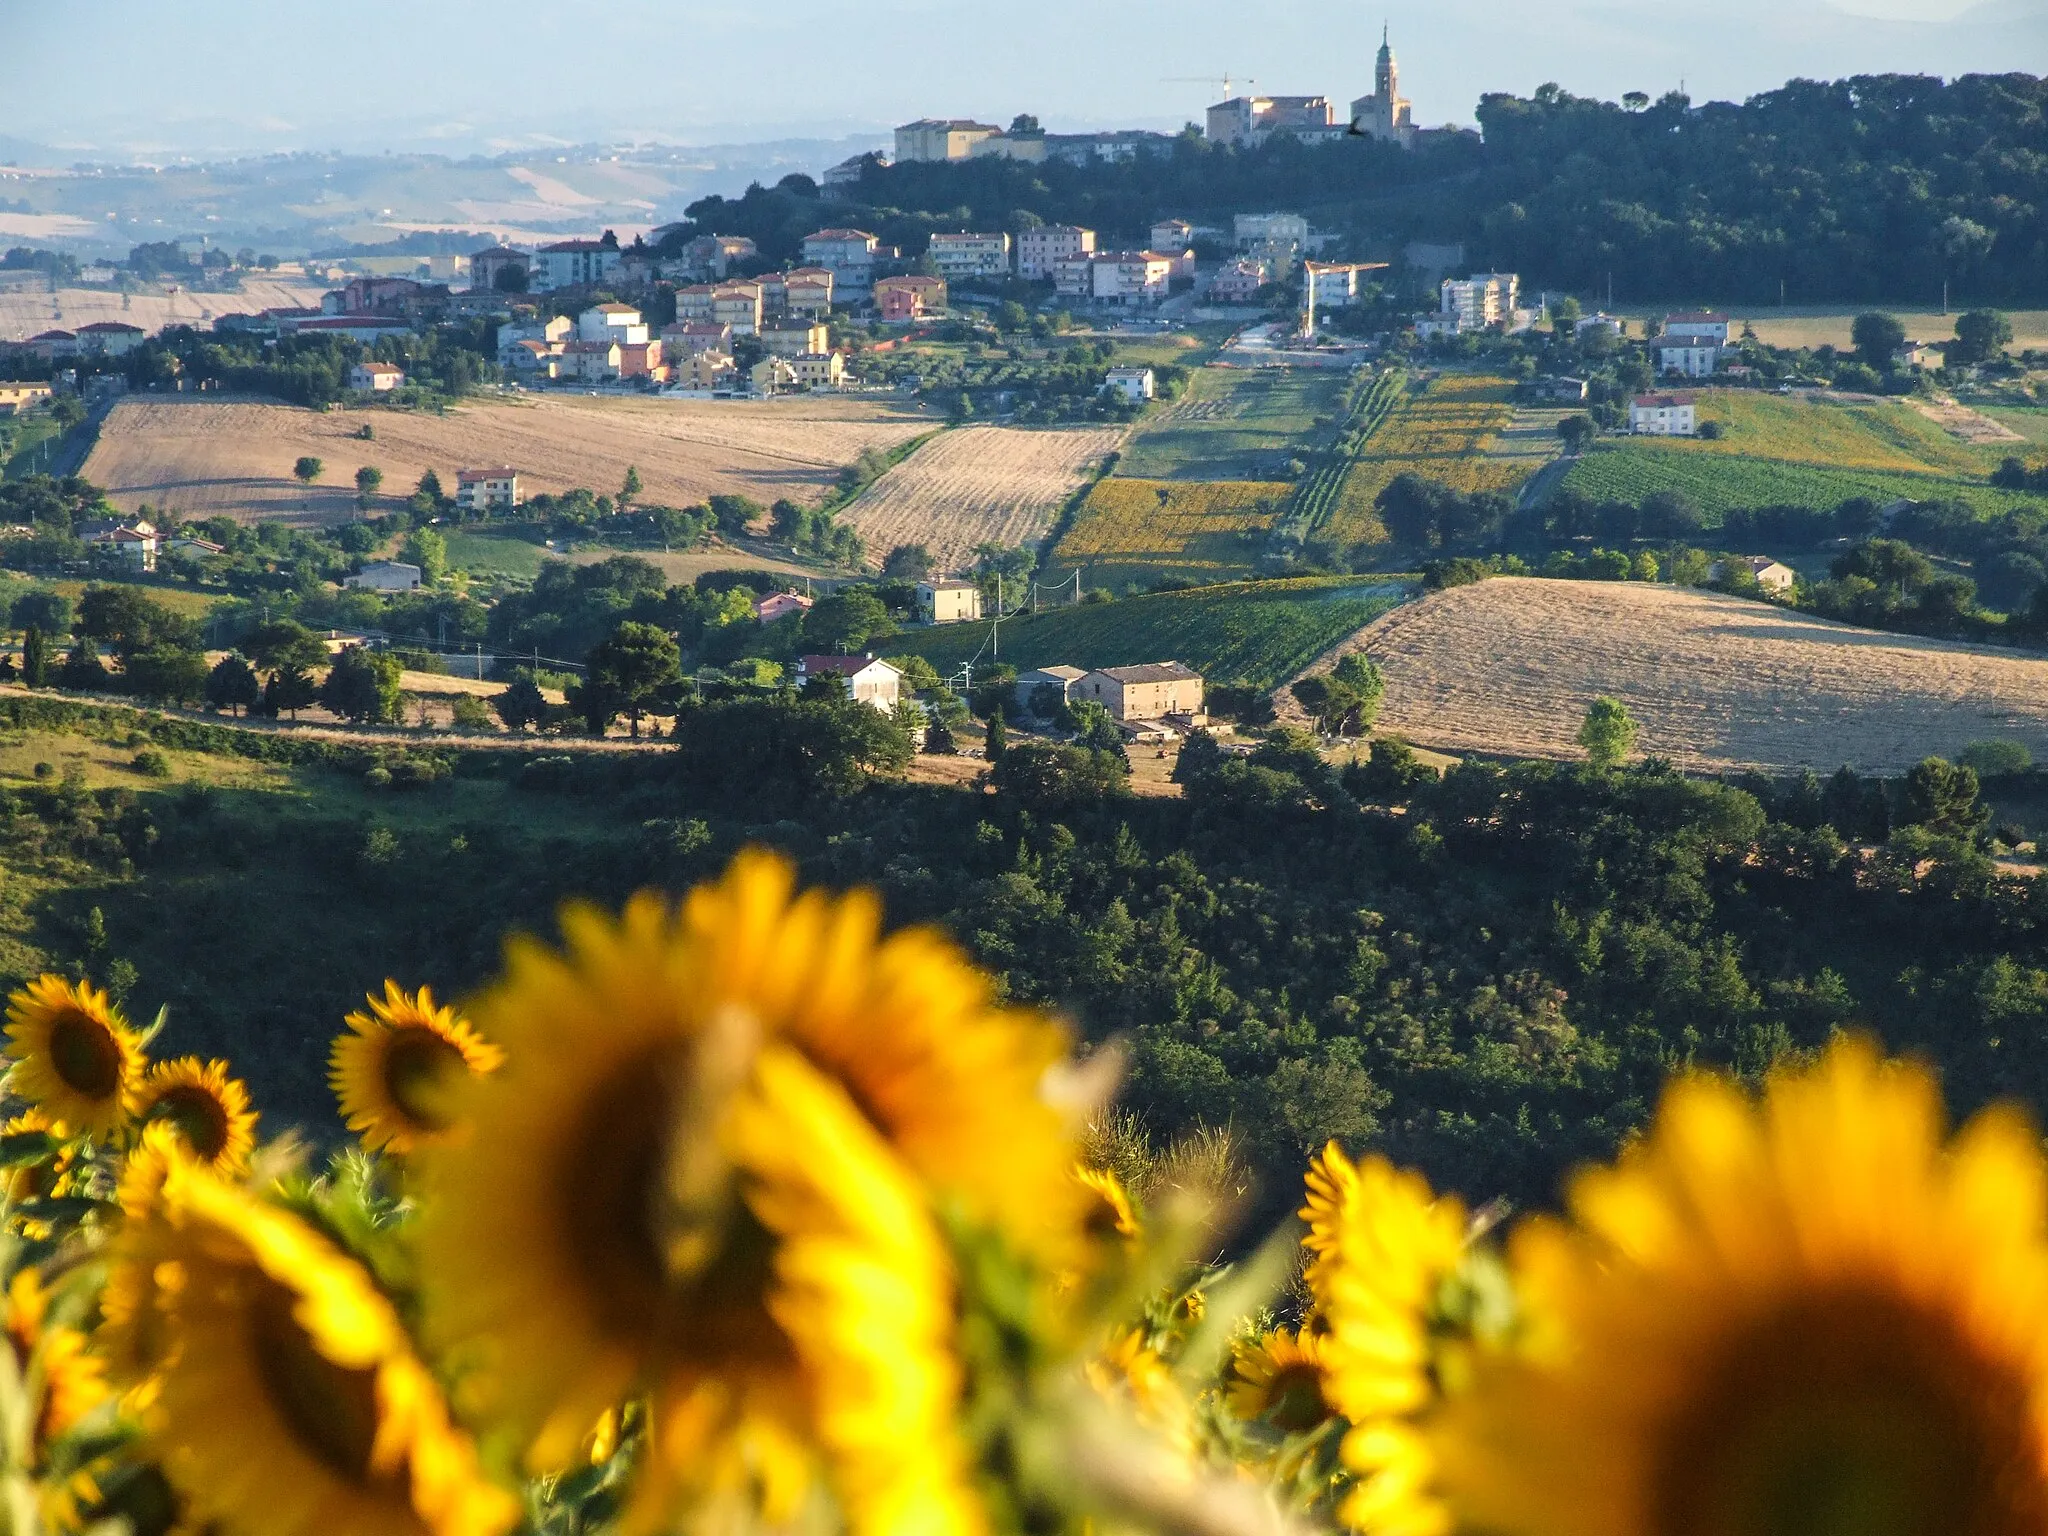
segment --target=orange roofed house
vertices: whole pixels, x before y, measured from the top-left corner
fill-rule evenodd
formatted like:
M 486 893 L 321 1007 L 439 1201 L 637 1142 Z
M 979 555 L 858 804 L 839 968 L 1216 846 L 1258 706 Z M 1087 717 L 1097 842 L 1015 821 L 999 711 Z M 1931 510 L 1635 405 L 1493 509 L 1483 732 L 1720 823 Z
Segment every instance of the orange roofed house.
M 945 309 L 947 304 L 947 285 L 942 278 L 913 275 L 884 278 L 874 283 L 873 296 L 879 318 L 888 322 L 908 322 Z

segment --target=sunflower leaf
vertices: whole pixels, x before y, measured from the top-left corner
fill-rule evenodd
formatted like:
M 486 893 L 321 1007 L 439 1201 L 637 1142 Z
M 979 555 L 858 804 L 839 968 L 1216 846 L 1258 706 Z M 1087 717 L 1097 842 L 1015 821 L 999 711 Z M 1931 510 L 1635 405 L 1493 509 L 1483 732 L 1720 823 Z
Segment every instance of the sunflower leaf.
M 46 1131 L 24 1131 L 0 1136 L 0 1167 L 11 1167 L 40 1162 L 53 1155 L 60 1143 Z

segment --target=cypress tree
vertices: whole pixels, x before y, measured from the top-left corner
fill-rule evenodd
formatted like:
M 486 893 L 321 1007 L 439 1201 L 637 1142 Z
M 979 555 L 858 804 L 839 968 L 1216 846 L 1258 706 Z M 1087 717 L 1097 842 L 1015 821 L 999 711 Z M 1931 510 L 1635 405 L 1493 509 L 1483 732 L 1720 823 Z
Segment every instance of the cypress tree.
M 991 708 L 987 726 L 985 744 L 985 757 L 991 768 L 1000 763 L 1006 750 L 1006 730 L 1003 711 L 999 704 Z
M 47 642 L 40 628 L 32 624 L 27 627 L 24 636 L 22 670 L 24 683 L 31 689 L 46 687 L 48 678 L 48 651 Z

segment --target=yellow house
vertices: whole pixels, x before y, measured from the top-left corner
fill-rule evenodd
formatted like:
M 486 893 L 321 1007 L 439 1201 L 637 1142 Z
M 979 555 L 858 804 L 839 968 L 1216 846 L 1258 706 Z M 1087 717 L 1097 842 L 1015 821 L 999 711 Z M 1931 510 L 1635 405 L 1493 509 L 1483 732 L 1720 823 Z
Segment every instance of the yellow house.
M 919 582 L 916 590 L 919 609 L 927 622 L 934 624 L 978 620 L 982 615 L 982 595 L 975 583 L 954 579 L 934 579 Z
M 1203 681 L 1200 675 L 1175 660 L 1162 663 L 1101 669 L 1087 674 L 1073 687 L 1070 698 L 1102 703 L 1116 720 L 1123 722 L 1161 719 L 1170 716 L 1200 717 L 1203 709 Z

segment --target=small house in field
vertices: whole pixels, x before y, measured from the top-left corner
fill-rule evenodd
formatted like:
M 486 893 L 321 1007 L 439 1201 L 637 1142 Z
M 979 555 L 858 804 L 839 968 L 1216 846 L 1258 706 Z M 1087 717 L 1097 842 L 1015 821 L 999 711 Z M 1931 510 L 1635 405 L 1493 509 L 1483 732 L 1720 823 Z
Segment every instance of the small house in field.
M 1181 716 L 1195 721 L 1203 717 L 1203 680 L 1199 674 L 1175 660 L 1159 663 L 1101 669 L 1083 675 L 1070 692 L 1069 699 L 1102 703 L 1119 724 Z
M 382 592 L 410 592 L 419 588 L 422 582 L 422 570 L 418 565 L 405 562 L 381 561 L 366 564 L 361 570 L 347 578 L 343 584 L 346 588 Z
M 813 600 L 809 597 L 793 592 L 776 592 L 760 599 L 753 606 L 754 615 L 762 623 L 771 623 L 791 613 L 803 613 L 813 607 Z
M 91 524 L 78 530 L 90 547 L 111 552 L 142 571 L 153 571 L 156 567 L 159 545 L 158 530 L 148 520 L 137 520 L 132 522 Z
M 1725 580 L 1730 572 L 1737 569 L 1747 570 L 1755 579 L 1758 586 L 1767 592 L 1781 593 L 1790 591 L 1797 582 L 1797 574 L 1791 568 L 1767 556 L 1732 556 L 1716 562 L 1709 568 L 1709 579 L 1715 581 Z
M 800 691 L 811 679 L 822 676 L 837 676 L 844 680 L 849 697 L 857 702 L 866 703 L 886 714 L 892 714 L 900 701 L 902 674 L 891 664 L 868 655 L 808 655 L 800 658 L 796 669 L 796 682 Z
M 1114 367 L 1106 373 L 1105 387 L 1116 392 L 1132 403 L 1142 403 L 1154 399 L 1156 391 L 1155 377 L 1150 367 Z
M 1066 665 L 1052 665 L 1020 673 L 1015 681 L 1015 699 L 1020 710 L 1031 711 L 1033 698 L 1041 688 L 1049 687 L 1058 689 L 1063 700 L 1072 700 L 1074 687 L 1087 675 L 1084 669 Z
M 397 389 L 407 381 L 402 369 L 388 362 L 366 361 L 355 364 L 350 373 L 350 388 L 358 392 L 379 393 Z
M 1637 397 L 1631 401 L 1629 409 L 1629 429 L 1632 434 L 1639 435 L 1694 437 L 1698 430 L 1695 397 L 1678 394 L 1651 394 Z
M 931 579 L 917 583 L 917 600 L 919 611 L 926 622 L 934 624 L 978 620 L 982 617 L 982 597 L 979 587 L 971 582 L 955 579 Z

